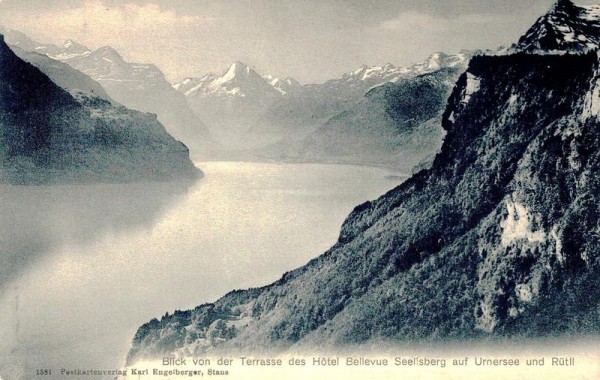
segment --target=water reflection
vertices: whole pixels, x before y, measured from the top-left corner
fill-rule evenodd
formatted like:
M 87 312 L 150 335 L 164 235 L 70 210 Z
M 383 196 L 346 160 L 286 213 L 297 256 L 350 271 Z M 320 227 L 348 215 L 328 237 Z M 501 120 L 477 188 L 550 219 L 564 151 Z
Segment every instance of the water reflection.
M 118 185 L 111 184 L 55 186 L 20 186 L 0 185 L 0 294 L 7 283 L 18 276 L 29 264 L 37 260 L 46 253 L 64 244 L 83 244 L 113 233 L 127 233 L 137 229 L 149 228 L 179 199 L 186 194 L 193 182 L 165 182 Z

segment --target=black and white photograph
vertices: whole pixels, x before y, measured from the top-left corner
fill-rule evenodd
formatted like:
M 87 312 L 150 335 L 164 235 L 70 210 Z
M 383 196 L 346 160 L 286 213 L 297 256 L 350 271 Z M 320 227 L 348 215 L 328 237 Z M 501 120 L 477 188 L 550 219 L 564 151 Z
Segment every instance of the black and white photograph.
M 443 380 L 600 379 L 600 0 L 0 0 L 0 380 L 109 379 L 270 379 Z

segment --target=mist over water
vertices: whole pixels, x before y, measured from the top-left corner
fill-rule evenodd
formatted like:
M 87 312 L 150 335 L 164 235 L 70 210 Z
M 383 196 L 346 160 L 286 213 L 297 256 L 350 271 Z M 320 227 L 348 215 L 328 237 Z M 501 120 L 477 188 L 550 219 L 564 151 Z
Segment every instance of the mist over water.
M 0 248 L 2 264 L 0 268 L 0 290 L 3 285 L 45 254 L 59 246 L 72 243 L 81 245 L 99 238 L 107 234 L 122 233 L 150 227 L 174 201 L 185 195 L 191 183 L 184 182 L 116 185 L 22 186 L 0 185 Z
M 0 188 L 0 354 L 0 375 L 9 378 L 30 378 L 37 368 L 112 369 L 122 366 L 133 334 L 142 323 L 177 309 L 186 309 L 215 300 L 230 290 L 264 285 L 322 253 L 336 241 L 342 221 L 357 204 L 380 195 L 401 182 L 386 170 L 364 167 L 331 165 L 234 163 L 215 162 L 199 164 L 207 176 L 194 184 L 151 183 L 124 185 L 25 187 L 4 186 Z

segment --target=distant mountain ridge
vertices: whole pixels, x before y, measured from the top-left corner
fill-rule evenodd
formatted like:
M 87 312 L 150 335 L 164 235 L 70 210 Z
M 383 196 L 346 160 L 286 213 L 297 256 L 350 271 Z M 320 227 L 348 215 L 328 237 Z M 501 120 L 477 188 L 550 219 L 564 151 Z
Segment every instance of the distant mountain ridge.
M 114 48 L 107 46 L 92 51 L 86 47 L 71 40 L 66 41 L 62 46 L 36 43 L 24 34 L 7 28 L 0 28 L 6 35 L 7 43 L 27 51 L 46 55 L 51 58 L 65 63 L 87 75 L 94 80 L 100 83 L 110 97 L 127 107 L 144 112 L 149 112 L 157 114 L 158 118 L 177 139 L 182 140 L 189 144 L 194 156 L 200 156 L 214 147 L 205 124 L 196 114 L 191 111 L 184 96 L 173 89 L 161 71 L 155 65 L 132 63 L 126 62 L 123 58 Z
M 55 83 L 75 97 L 83 96 L 92 97 L 97 97 L 112 103 L 114 101 L 106 92 L 100 84 L 81 72 L 62 62 L 51 58 L 44 54 L 24 50 L 14 45 L 12 49 L 14 53 L 22 59 L 34 65 L 51 79 Z
M 383 66 L 362 66 L 355 71 L 344 74 L 341 78 L 329 80 L 323 84 L 311 84 L 303 86 L 293 78 L 281 79 L 268 74 L 262 75 L 244 63 L 234 62 L 223 75 L 207 74 L 200 78 L 187 78 L 180 82 L 173 85 L 175 89 L 189 97 L 252 97 L 261 101 L 266 98 L 282 98 L 286 95 L 297 94 L 307 91 L 316 91 L 333 88 L 337 89 L 342 88 L 342 96 L 350 89 L 355 89 L 362 92 L 372 87 L 388 82 L 396 82 L 402 78 L 430 73 L 441 68 L 450 68 L 465 65 L 473 52 L 464 51 L 454 55 L 448 55 L 440 52 L 432 54 L 426 61 L 407 67 L 397 67 L 391 64 L 387 64 Z
M 333 79 L 321 84 L 304 85 L 303 90 L 273 104 L 262 116 L 252 129 L 252 133 L 277 135 L 289 131 L 309 131 L 323 124 L 336 115 L 357 105 L 371 88 L 390 82 L 394 83 L 402 79 L 406 79 L 433 72 L 445 68 L 460 67 L 464 68 L 473 52 L 464 51 L 455 55 L 449 55 L 442 53 L 434 53 L 424 62 L 407 67 L 397 67 L 390 64 L 382 66 L 363 66 L 355 71 L 344 74 L 341 78 Z
M 203 97 L 211 96 L 222 97 L 252 97 L 259 99 L 274 97 L 298 90 L 301 86 L 297 81 L 291 78 L 280 79 L 269 75 L 260 75 L 254 69 L 243 63 L 235 61 L 223 75 L 208 74 L 200 78 L 187 78 L 183 81 L 173 85 L 174 88 L 189 97 L 194 97 L 198 96 Z
M 363 119 L 361 128 L 364 142 L 360 144 L 370 152 L 361 155 L 359 151 L 354 160 L 346 157 L 355 146 L 348 145 L 345 153 L 333 153 L 342 149 L 343 142 L 336 143 L 336 138 L 332 136 L 324 140 L 311 135 L 349 114 L 364 106 L 366 93 L 375 87 L 388 83 L 395 83 L 447 69 L 455 72 L 455 79 L 466 66 L 469 60 L 476 52 L 462 51 L 457 54 L 434 53 L 423 62 L 407 67 L 397 67 L 391 64 L 380 66 L 365 66 L 324 83 L 303 85 L 290 78 L 281 79 L 268 75 L 262 75 L 243 63 L 236 62 L 222 75 L 208 74 L 201 78 L 188 78 L 173 87 L 185 94 L 193 110 L 198 114 L 204 116 L 213 134 L 227 148 L 214 156 L 220 159 L 236 159 L 335 162 L 389 165 L 396 158 L 389 147 L 394 144 L 382 142 L 379 122 L 390 123 L 384 120 L 377 120 L 374 112 L 371 119 Z M 429 146 L 426 156 L 435 153 L 439 144 L 441 132 L 434 130 L 423 138 L 437 141 L 418 143 L 422 146 Z M 318 152 L 313 148 L 306 149 L 310 138 L 320 141 Z M 368 132 L 371 128 L 373 137 L 369 143 Z M 381 150 L 377 157 L 371 157 L 372 152 Z M 380 112 L 377 117 L 387 117 Z M 411 165 L 417 160 L 414 156 Z
M 356 105 L 329 119 L 315 130 L 298 139 L 284 139 L 265 148 L 262 153 L 267 157 L 287 161 L 321 162 L 355 164 L 365 164 L 388 167 L 408 173 L 418 165 L 423 164 L 434 156 L 441 146 L 444 134 L 440 126 L 443 111 L 454 84 L 466 67 L 454 67 L 441 69 L 412 78 L 401 79 L 372 88 Z
M 343 83 L 355 81 L 361 81 L 366 82 L 365 86 L 377 86 L 387 82 L 396 82 L 401 79 L 409 77 L 431 73 L 442 68 L 464 67 L 468 62 L 473 52 L 464 50 L 459 53 L 450 55 L 442 52 L 436 52 L 430 55 L 425 61 L 405 67 L 398 67 L 388 63 L 383 66 L 368 66 L 364 65 L 355 71 L 344 74 L 340 79 L 334 79 L 325 83 L 341 85 Z
M 261 75 L 252 68 L 242 62 L 235 62 L 221 75 L 211 73 L 199 78 L 187 78 L 181 82 L 174 84 L 173 88 L 185 95 L 193 111 L 205 119 L 212 135 L 227 149 L 236 149 L 242 147 L 247 147 L 248 139 L 243 135 L 255 122 L 261 113 L 276 101 L 289 95 L 301 90 L 302 86 L 295 80 L 291 78 L 280 79 L 269 75 Z
M 105 93 L 82 74 L 71 76 L 72 70 L 34 53 L 21 53 L 30 56 L 52 76 L 56 76 L 63 85 L 82 87 L 70 93 L 56 84 L 37 68 L 18 57 L 0 37 L 0 183 L 31 184 L 84 182 L 127 182 L 160 180 L 191 179 L 199 177 L 201 173 L 190 161 L 187 147 L 170 136 L 154 116 L 130 110 L 105 98 Z
M 284 134 L 281 140 L 267 146 L 256 154 L 270 159 L 289 161 L 364 164 L 387 167 L 409 173 L 417 165 L 426 164 L 440 148 L 444 133 L 440 126 L 442 112 L 455 82 L 466 68 L 469 61 L 477 52 L 464 51 L 456 55 L 434 53 L 425 62 L 404 68 L 399 68 L 392 65 L 365 67 L 320 85 L 307 86 L 307 93 L 294 96 L 273 106 L 270 121 L 251 131 L 257 133 Z M 277 125 L 269 131 L 265 126 L 269 123 Z M 273 115 L 280 115 L 277 122 Z

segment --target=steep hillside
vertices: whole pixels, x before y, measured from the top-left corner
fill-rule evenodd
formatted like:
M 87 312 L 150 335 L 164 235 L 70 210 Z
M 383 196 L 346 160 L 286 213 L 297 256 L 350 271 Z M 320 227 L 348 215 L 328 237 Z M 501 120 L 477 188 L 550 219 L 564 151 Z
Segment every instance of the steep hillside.
M 97 96 L 88 92 L 80 92 L 74 97 L 52 81 L 38 69 L 16 56 L 0 37 L 0 183 L 15 183 L 19 184 L 92 181 L 99 182 L 128 182 L 144 180 L 158 180 L 194 178 L 200 174 L 189 159 L 187 148 L 168 134 L 153 115 L 139 113 L 111 103 L 102 97 L 102 91 Z M 71 78 L 67 80 L 89 85 L 85 78 Z M 65 73 L 59 69 L 53 73 Z M 56 68 L 47 67 L 50 71 Z
M 312 84 L 304 86 L 303 90 L 273 104 L 262 116 L 253 128 L 251 132 L 255 134 L 276 135 L 288 135 L 311 131 L 323 125 L 330 119 L 345 111 L 350 110 L 362 102 L 365 94 L 374 87 L 387 83 L 394 83 L 446 68 L 465 68 L 473 52 L 462 51 L 458 54 L 450 55 L 442 53 L 434 53 L 423 62 L 407 67 L 399 67 L 389 64 L 382 66 L 363 66 L 356 70 L 345 74 L 340 78 L 333 79 L 321 84 Z
M 191 111 L 184 96 L 175 90 L 156 66 L 149 64 L 129 63 L 113 48 L 106 46 L 93 51 L 82 45 L 70 40 L 60 46 L 38 43 L 20 32 L 0 26 L 0 33 L 4 33 L 8 44 L 24 51 L 18 54 L 25 60 L 37 66 L 48 75 L 52 73 L 58 74 L 59 65 L 50 63 L 31 53 L 37 53 L 67 64 L 99 83 L 112 99 L 129 108 L 140 111 L 157 114 L 158 119 L 174 137 L 189 144 L 194 157 L 202 157 L 214 147 L 205 125 L 199 117 Z M 68 85 L 78 85 L 74 83 L 64 83 L 58 83 L 64 88 Z M 59 79 L 65 75 L 59 75 Z
M 541 56 L 521 54 L 493 57 L 475 57 L 453 90 L 442 124 L 448 133 L 431 169 L 419 173 L 377 200 L 358 206 L 344 223 L 338 243 L 323 255 L 265 288 L 234 292 L 213 303 L 151 321 L 138 329 L 127 362 L 169 353 L 194 354 L 218 347 L 230 349 L 285 348 L 295 345 L 336 346 L 379 339 L 433 339 L 599 332 L 600 288 L 595 280 L 600 273 L 599 246 L 600 184 L 595 175 L 600 167 L 599 101 L 599 57 L 592 53 L 584 55 Z
M 21 59 L 33 65 L 52 80 L 56 84 L 68 92 L 73 96 L 78 96 L 97 97 L 110 102 L 113 102 L 101 85 L 86 75 L 66 64 L 57 60 L 50 58 L 44 54 L 24 50 L 14 45 L 11 49 Z
M 269 158 L 292 161 L 344 163 L 384 166 L 407 172 L 417 165 L 432 158 L 441 146 L 444 134 L 441 126 L 441 117 L 454 83 L 466 68 L 461 65 L 457 67 L 440 69 L 430 73 L 411 78 L 404 78 L 371 89 L 358 104 L 331 118 L 315 130 L 298 139 L 287 138 L 264 149 L 262 154 Z
M 102 85 L 109 95 L 114 99 L 127 107 L 144 112 L 156 113 L 159 120 L 173 136 L 189 144 L 193 156 L 200 157 L 212 148 L 212 142 L 206 126 L 200 118 L 192 112 L 184 96 L 175 90 L 156 66 L 149 64 L 129 63 L 114 49 L 110 47 L 102 47 L 87 54 L 79 55 L 70 55 L 63 53 L 54 57 L 81 71 Z

